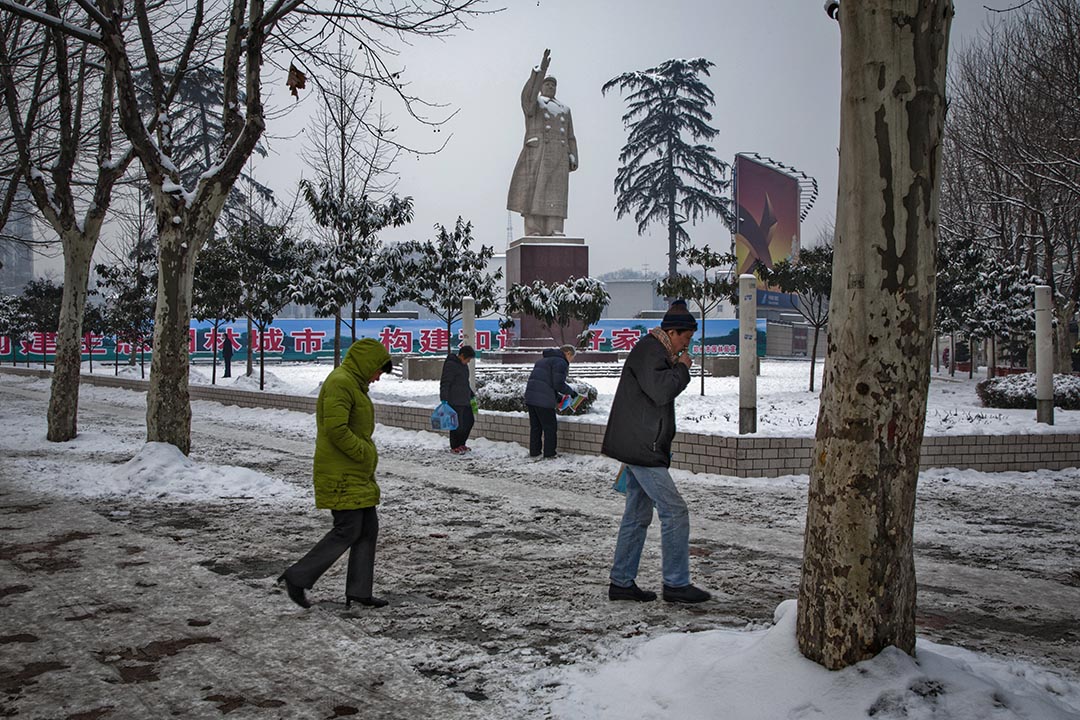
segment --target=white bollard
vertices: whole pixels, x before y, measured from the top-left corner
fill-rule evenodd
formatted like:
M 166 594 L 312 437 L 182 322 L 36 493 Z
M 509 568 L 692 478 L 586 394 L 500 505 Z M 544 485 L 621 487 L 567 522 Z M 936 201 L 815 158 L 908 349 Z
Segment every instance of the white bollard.
M 475 313 L 475 300 L 471 297 L 465 297 L 462 301 L 462 314 L 463 334 L 462 343 L 470 345 L 476 350 Z M 477 361 L 475 360 L 468 365 L 469 369 L 469 386 L 475 388 L 475 372 Z
M 757 279 L 754 275 L 744 274 L 739 277 L 739 425 L 739 434 L 755 433 L 757 416 L 756 403 L 757 351 L 756 324 L 756 303 Z
M 1035 311 L 1035 331 L 1036 399 L 1037 422 L 1054 425 L 1053 378 L 1053 354 L 1050 286 L 1036 286 L 1034 291 Z

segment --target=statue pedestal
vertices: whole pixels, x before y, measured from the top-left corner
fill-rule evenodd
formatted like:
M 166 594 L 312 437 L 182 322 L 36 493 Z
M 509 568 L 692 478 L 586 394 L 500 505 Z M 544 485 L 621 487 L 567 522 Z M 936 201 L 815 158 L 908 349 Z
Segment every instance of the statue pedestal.
M 506 253 L 506 288 L 516 284 L 530 285 L 538 280 L 548 283 L 562 283 L 571 277 L 578 278 L 587 277 L 589 272 L 588 248 L 583 237 L 545 236 L 525 236 L 511 243 Z M 514 345 L 523 348 L 541 348 L 550 347 L 557 342 L 537 319 L 525 314 L 514 318 L 517 323 Z M 584 327 L 573 328 L 575 336 Z

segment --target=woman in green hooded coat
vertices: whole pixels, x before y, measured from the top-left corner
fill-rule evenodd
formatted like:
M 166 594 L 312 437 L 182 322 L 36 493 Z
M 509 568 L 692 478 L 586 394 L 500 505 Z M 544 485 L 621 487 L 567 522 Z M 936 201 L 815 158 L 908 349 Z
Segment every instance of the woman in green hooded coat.
M 311 607 L 305 593 L 348 549 L 349 555 L 346 584 L 346 606 L 354 601 L 366 606 L 383 607 L 388 601 L 372 595 L 375 548 L 378 532 L 377 505 L 380 499 L 380 491 L 375 476 L 379 456 L 372 438 L 375 422 L 373 405 L 368 395 L 369 385 L 393 367 L 387 349 L 377 340 L 366 338 L 351 345 L 341 365 L 330 373 L 320 389 L 316 411 L 317 436 L 313 467 L 314 489 L 316 508 L 332 510 L 333 527 L 305 556 L 286 570 L 278 580 L 285 584 L 289 598 L 302 607 Z

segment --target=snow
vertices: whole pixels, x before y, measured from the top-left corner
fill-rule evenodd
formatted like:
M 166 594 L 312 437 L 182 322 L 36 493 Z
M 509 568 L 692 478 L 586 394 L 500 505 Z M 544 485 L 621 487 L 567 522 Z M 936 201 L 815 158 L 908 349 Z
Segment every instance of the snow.
M 975 388 L 983 377 L 978 371 L 972 380 L 959 374 L 953 377 L 942 371 L 932 373 L 927 406 L 926 435 L 931 436 L 977 434 L 1080 433 L 1080 411 L 1055 408 L 1055 425 L 1037 424 L 1033 410 L 982 407 Z M 820 393 L 808 391 L 809 362 L 763 359 L 757 380 L 758 418 L 757 436 L 813 437 L 815 430 Z M 685 432 L 728 435 L 738 435 L 739 382 L 737 377 L 706 377 L 704 396 L 700 395 L 700 377 L 693 377 L 689 386 L 676 400 L 677 428 Z M 266 390 L 278 393 L 308 395 L 317 394 L 319 385 L 333 367 L 328 363 L 280 363 L 267 366 L 275 378 Z M 438 381 L 404 381 L 396 377 L 387 377 L 371 388 L 371 397 L 378 402 L 435 408 L 438 403 Z M 597 388 L 598 398 L 588 413 L 574 418 L 579 422 L 605 424 L 618 381 L 618 377 L 575 376 L 574 370 L 581 363 L 571 363 L 569 377 L 583 380 Z M 209 381 L 208 365 L 193 366 L 193 382 L 195 373 Z M 815 387 L 820 388 L 823 363 L 817 362 Z M 486 364 L 481 358 L 479 368 L 503 370 L 507 366 Z M 523 366 L 520 371 L 527 373 L 531 366 Z M 258 388 L 256 366 L 254 390 Z M 232 382 L 246 382 L 237 378 Z
M 844 671 L 830 672 L 800 656 L 795 644 L 795 591 L 807 477 L 767 479 L 672 473 L 692 508 L 692 571 L 717 599 L 700 607 L 606 602 L 602 595 L 620 505 L 608 488 L 618 464 L 607 458 L 564 455 L 554 461 L 527 463 L 519 445 L 476 438 L 464 458 L 448 455 L 446 435 L 376 426 L 383 500 L 376 590 L 392 601 L 384 611 L 347 610 L 335 598 L 344 579 L 343 561 L 309 593 L 317 607 L 297 610 L 272 585 L 287 558 L 304 552 L 328 526 L 326 514 L 311 509 L 310 462 L 314 431 L 312 415 L 193 402 L 193 453 L 187 458 L 171 446 L 144 442 L 145 393 L 85 385 L 80 389 L 80 435 L 66 444 L 45 441 L 48 381 L 0 374 L 0 497 L 5 519 L 4 554 L 0 556 L 6 636 L 37 638 L 0 645 L 0 673 L 49 662 L 62 666 L 7 689 L 5 703 L 26 717 L 72 716 L 104 707 L 145 707 L 156 716 L 218 717 L 212 698 L 248 700 L 239 717 L 323 717 L 564 718 L 722 718 L 735 720 L 895 718 L 951 720 L 1080 718 L 1080 661 L 1074 640 L 1075 612 L 1080 471 L 993 474 L 942 468 L 921 474 L 915 539 L 920 583 L 920 635 L 915 659 L 893 649 Z M 806 414 L 805 364 L 765 362 L 760 387 L 779 412 Z M 273 365 L 267 389 L 314 393 L 331 365 Z M 381 400 L 428 404 L 438 385 L 384 376 L 371 390 Z M 156 660 L 154 683 L 116 682 L 113 668 L 139 670 L 162 641 L 213 638 Z M 944 410 L 973 402 L 973 382 L 935 377 L 931 401 Z M 642 586 L 658 583 L 658 523 L 654 523 L 642 562 Z M 738 407 L 728 379 L 717 379 L 715 407 Z M 690 407 L 702 404 L 694 383 L 684 396 Z M 192 382 L 208 378 L 208 365 L 193 366 Z M 989 425 L 1007 430 L 1024 422 L 1017 417 Z
M 831 720 L 860 720 L 867 717 L 898 718 L 1037 718 L 1044 720 L 1075 718 L 1080 710 L 1080 689 L 1032 667 L 989 660 L 976 654 L 924 641 L 918 643 L 915 659 L 892 647 L 874 658 L 834 673 L 801 656 L 796 643 L 796 602 L 788 599 L 777 607 L 772 628 L 744 631 L 726 630 L 666 635 L 643 644 L 593 671 L 571 669 L 561 675 L 566 691 L 552 706 L 556 717 L 582 720 L 606 718 L 819 718 Z

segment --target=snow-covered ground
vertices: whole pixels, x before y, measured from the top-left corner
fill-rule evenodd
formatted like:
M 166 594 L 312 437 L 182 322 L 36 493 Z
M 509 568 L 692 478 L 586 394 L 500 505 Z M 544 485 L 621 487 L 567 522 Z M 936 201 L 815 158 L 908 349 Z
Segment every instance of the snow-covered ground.
M 1080 411 L 1055 410 L 1055 426 L 1035 423 L 1035 410 L 985 408 L 981 404 L 974 387 L 986 376 L 984 370 L 969 379 L 965 373 L 951 376 L 942 371 L 932 375 L 928 400 L 926 435 L 1038 433 L 1043 432 L 1080 432 Z M 764 359 L 757 383 L 758 397 L 758 435 L 813 436 L 820 394 L 808 391 L 810 362 Z M 701 380 L 695 376 L 688 388 L 676 401 L 677 423 L 681 431 L 738 435 L 739 382 L 737 377 L 705 378 L 705 394 L 701 396 Z M 266 391 L 306 395 L 317 394 L 319 385 L 333 367 L 326 363 L 285 363 L 266 366 Z M 372 398 L 389 403 L 433 407 L 438 404 L 438 381 L 404 381 L 396 377 L 386 377 L 372 388 Z M 578 419 L 605 424 L 618 381 L 616 377 L 604 378 L 582 377 L 598 389 L 598 399 L 589 412 Z M 227 383 L 245 389 L 258 390 L 258 369 L 253 377 L 221 379 L 219 367 L 218 384 Z M 193 382 L 210 383 L 211 368 L 200 364 L 191 369 Z M 823 362 L 818 362 L 815 386 L 820 391 Z
M 80 437 L 66 444 L 44 440 L 48 382 L 0 374 L 0 601 L 4 623 L 0 637 L 0 716 L 80 717 L 385 718 L 937 718 L 1080 718 L 1080 564 L 1080 470 L 993 474 L 938 468 L 921 476 L 916 523 L 920 642 L 916 659 L 892 651 L 836 674 L 803 659 L 795 647 L 793 603 L 798 580 L 807 477 L 761 479 L 673 473 L 691 508 L 693 575 L 715 598 L 697 607 L 607 602 L 606 577 L 621 505 L 610 487 L 617 465 L 606 458 L 565 455 L 552 462 L 528 462 L 520 446 L 478 439 L 470 456 L 449 456 L 445 436 L 378 426 L 383 495 L 375 591 L 392 601 L 386 609 L 343 608 L 344 563 L 338 563 L 310 594 L 316 607 L 306 612 L 290 604 L 272 581 L 328 528 L 327 515 L 311 508 L 310 463 L 315 429 L 311 415 L 193 403 L 193 452 L 188 459 L 168 446 L 144 443 L 144 394 L 83 385 L 80 402 Z M 767 391 L 768 366 L 762 374 L 762 397 L 791 411 L 810 400 L 801 377 Z M 422 384 L 383 379 L 372 388 L 381 399 L 429 404 L 438 387 L 409 395 Z M 659 589 L 658 523 L 654 523 L 638 580 L 643 587 Z M 931 402 L 948 408 L 948 389 L 974 388 L 966 382 L 934 380 Z M 276 383 L 309 393 L 316 385 L 275 366 Z M 717 407 L 736 403 L 733 389 Z

